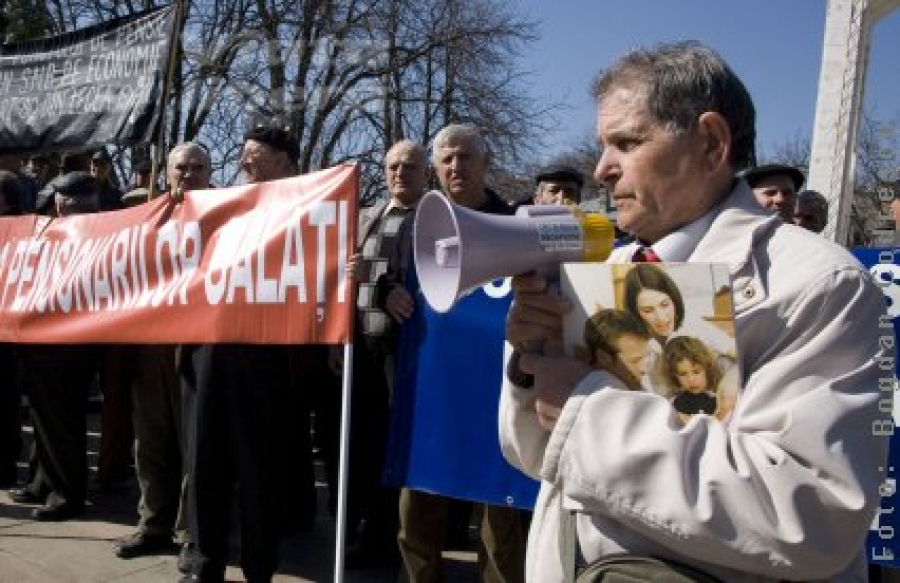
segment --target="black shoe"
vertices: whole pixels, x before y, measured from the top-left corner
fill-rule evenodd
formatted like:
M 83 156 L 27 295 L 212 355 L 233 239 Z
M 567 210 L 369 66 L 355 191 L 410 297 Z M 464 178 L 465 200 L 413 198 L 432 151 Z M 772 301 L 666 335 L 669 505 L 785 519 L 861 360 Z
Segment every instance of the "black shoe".
M 194 559 L 194 547 L 193 543 L 182 543 L 177 563 L 177 567 L 178 571 L 185 574 L 189 574 L 192 570 Z
M 47 497 L 41 497 L 35 494 L 31 491 L 25 488 L 19 488 L 17 489 L 12 489 L 8 491 L 8 495 L 13 502 L 19 504 L 43 504 L 46 498 Z
M 84 514 L 84 504 L 66 503 L 56 505 L 46 505 L 35 508 L 32 513 L 32 518 L 37 521 L 48 522 L 54 522 L 65 521 Z
M 117 557 L 123 559 L 127 559 L 149 555 L 167 554 L 173 552 L 176 546 L 171 537 L 166 534 L 152 534 L 141 531 L 139 531 L 130 536 L 116 541 L 114 547 L 114 552 Z

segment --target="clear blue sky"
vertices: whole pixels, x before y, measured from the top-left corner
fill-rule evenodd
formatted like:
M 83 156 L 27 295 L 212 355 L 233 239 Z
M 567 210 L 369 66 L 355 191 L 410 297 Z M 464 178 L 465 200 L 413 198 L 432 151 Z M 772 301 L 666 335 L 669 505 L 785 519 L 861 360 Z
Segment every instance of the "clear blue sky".
M 560 130 L 548 139 L 549 155 L 567 148 L 566 143 L 592 133 L 595 126 L 595 108 L 587 91 L 596 72 L 629 48 L 676 40 L 697 39 L 718 51 L 742 79 L 753 96 L 757 110 L 758 151 L 761 155 L 772 154 L 775 148 L 799 135 L 809 138 L 812 134 L 821 59 L 826 0 L 618 0 L 514 0 L 517 12 L 540 23 L 540 40 L 523 51 L 521 67 L 533 73 L 533 96 L 544 102 L 562 102 L 569 107 L 558 115 Z M 900 8 L 882 18 L 873 31 L 865 99 L 866 107 L 879 119 L 900 119 Z

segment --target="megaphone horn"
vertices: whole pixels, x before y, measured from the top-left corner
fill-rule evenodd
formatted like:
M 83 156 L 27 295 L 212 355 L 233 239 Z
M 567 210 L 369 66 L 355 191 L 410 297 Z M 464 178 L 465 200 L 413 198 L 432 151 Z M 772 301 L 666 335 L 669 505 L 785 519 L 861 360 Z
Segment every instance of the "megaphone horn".
M 609 256 L 614 244 L 614 226 L 607 217 L 598 213 L 586 213 L 578 207 L 550 205 L 522 206 L 514 216 L 493 215 L 472 210 L 452 203 L 440 191 L 429 191 L 419 203 L 414 224 L 414 261 L 420 285 L 426 300 L 438 312 L 447 312 L 460 297 L 493 280 L 557 266 L 563 262 L 602 261 Z

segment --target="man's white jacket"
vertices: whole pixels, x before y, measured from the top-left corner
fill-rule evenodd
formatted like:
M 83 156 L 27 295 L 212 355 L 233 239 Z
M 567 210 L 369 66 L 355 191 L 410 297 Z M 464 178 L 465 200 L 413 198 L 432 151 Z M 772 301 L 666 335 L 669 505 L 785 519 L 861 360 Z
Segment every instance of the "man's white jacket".
M 885 298 L 868 273 L 846 250 L 796 226 L 785 225 L 758 205 L 742 180 L 724 203 L 689 261 L 728 263 L 731 272 L 743 390 L 728 426 L 708 416 L 695 416 L 682 427 L 666 399 L 649 393 L 631 392 L 607 372 L 592 372 L 575 388 L 551 434 L 539 428 L 534 410 L 532 391 L 503 382 L 498 425 L 502 449 L 510 463 L 542 481 L 529 538 L 526 571 L 529 583 L 546 583 L 562 580 L 559 552 L 559 506 L 578 510 L 577 535 L 586 562 L 617 551 L 666 557 L 699 567 L 729 582 L 793 580 L 866 581 L 864 539 L 877 507 L 885 463 L 893 381 L 893 329 L 885 314 Z M 628 261 L 622 251 L 610 261 Z

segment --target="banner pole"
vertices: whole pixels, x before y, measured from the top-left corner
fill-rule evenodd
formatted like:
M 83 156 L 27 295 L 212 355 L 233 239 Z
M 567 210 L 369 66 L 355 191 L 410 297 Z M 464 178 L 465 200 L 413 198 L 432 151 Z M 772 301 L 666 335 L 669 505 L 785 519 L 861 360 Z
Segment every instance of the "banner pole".
M 349 342 L 344 347 L 342 391 L 342 401 L 340 427 L 339 466 L 338 493 L 336 519 L 336 530 L 334 572 L 334 583 L 339 583 L 343 581 L 346 521 L 347 475 L 350 450 L 349 446 L 350 428 L 353 346 L 353 342 Z
M 151 140 L 151 175 L 154 179 L 149 186 L 148 201 L 156 197 L 156 181 L 160 168 L 160 160 L 165 157 L 165 121 L 174 80 L 175 62 L 179 52 L 181 29 L 186 10 L 185 0 L 175 0 L 176 10 L 169 50 L 169 57 L 166 78 L 163 86 L 162 109 L 157 126 L 155 140 Z

